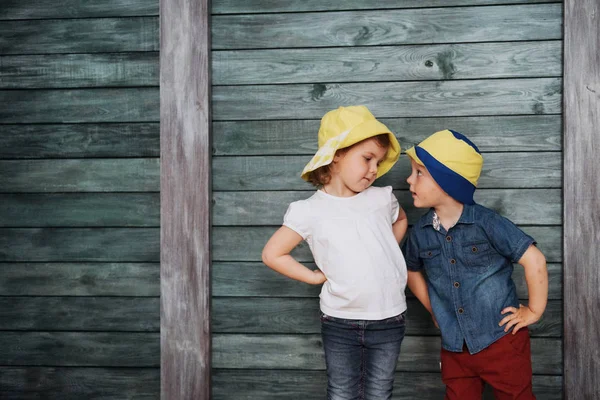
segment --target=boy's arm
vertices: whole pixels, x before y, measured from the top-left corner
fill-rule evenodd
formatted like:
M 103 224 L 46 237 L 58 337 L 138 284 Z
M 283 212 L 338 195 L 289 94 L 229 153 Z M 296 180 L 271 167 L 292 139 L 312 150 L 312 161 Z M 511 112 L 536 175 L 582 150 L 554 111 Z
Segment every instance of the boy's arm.
M 427 289 L 427 284 L 425 279 L 421 271 L 414 271 L 408 270 L 408 276 L 407 285 L 411 291 L 429 312 L 431 314 L 436 327 L 440 328 L 439 327 L 433 313 Z
M 393 233 L 395 238 L 398 243 L 400 243 L 406 233 L 408 225 L 408 222 L 406 214 L 403 208 L 399 206 L 398 216 L 396 220 L 392 225 Z
M 519 309 L 512 307 L 508 307 L 502 310 L 501 314 L 511 313 L 500 321 L 499 325 L 501 326 L 506 324 L 505 329 L 506 332 L 514 326 L 512 333 L 515 334 L 520 329 L 536 322 L 540 319 L 546 307 L 548 294 L 548 276 L 545 257 L 536 246 L 531 244 L 518 262 L 524 267 L 529 297 L 529 301 L 528 306 L 520 305 Z
M 301 236 L 293 230 L 285 226 L 281 226 L 273 235 L 266 244 L 262 252 L 262 261 L 268 266 L 278 272 L 286 276 L 296 280 L 315 285 L 320 284 L 326 281 L 325 275 L 319 270 L 313 271 L 295 260 L 289 253 L 303 240 Z

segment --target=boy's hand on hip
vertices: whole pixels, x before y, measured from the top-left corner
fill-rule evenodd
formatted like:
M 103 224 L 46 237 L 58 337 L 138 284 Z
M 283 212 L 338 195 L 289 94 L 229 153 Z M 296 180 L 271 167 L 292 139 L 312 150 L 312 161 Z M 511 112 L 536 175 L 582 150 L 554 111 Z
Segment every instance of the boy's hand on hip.
M 506 325 L 503 331 L 508 332 L 513 326 L 514 328 L 512 332 L 513 335 L 517 333 L 519 329 L 526 327 L 536 322 L 540 319 L 541 315 L 537 315 L 528 307 L 520 304 L 519 308 L 512 307 L 508 307 L 502 310 L 501 313 L 502 314 L 512 313 L 505 317 L 500 321 L 499 326 Z
M 321 270 L 317 269 L 313 271 L 313 278 L 311 282 L 309 283 L 316 285 L 318 285 L 324 283 L 327 279 L 326 277 Z

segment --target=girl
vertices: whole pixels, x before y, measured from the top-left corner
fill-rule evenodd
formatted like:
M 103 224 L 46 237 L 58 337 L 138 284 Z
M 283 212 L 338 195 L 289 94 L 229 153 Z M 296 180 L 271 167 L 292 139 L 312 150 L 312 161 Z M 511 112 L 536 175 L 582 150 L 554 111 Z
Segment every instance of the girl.
M 264 247 L 262 258 L 264 263 L 281 274 L 309 284 L 323 284 L 320 296 L 321 328 L 328 378 L 328 399 L 391 399 L 395 367 L 404 335 L 406 302 L 404 294 L 407 276 L 405 261 L 398 245 L 407 230 L 407 218 L 389 187 L 371 187 L 374 180 L 389 171 L 399 157 L 400 147 L 394 135 L 363 106 L 349 106 L 330 111 L 322 118 L 318 136 L 319 149 L 302 173 L 302 178 L 319 188 L 309 199 L 291 203 L 285 215 L 283 225 L 270 239 Z M 307 242 L 319 269 L 313 271 L 298 262 L 289 254 L 303 239 Z

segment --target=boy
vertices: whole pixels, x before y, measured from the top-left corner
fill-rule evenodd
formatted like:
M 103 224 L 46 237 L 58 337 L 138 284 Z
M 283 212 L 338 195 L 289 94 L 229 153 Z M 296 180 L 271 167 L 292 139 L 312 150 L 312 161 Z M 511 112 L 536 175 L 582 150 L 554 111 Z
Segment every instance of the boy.
M 455 131 L 445 130 L 434 134 L 406 152 L 411 160 L 412 172 L 408 179 L 415 207 L 430 209 L 412 228 L 403 246 L 403 250 L 408 270 L 408 287 L 432 314 L 441 331 L 442 341 L 441 359 L 442 379 L 446 386 L 446 399 L 481 399 L 485 381 L 492 387 L 497 399 L 535 399 L 532 390 L 532 374 L 528 325 L 538 322 L 547 304 L 548 280 L 545 258 L 535 245 L 535 241 L 507 219 L 473 201 L 473 196 L 481 170 L 483 159 L 477 147 L 465 136 Z M 524 266 L 529 295 L 528 306 L 520 306 L 512 276 L 514 261 Z M 427 274 L 426 281 L 421 271 Z

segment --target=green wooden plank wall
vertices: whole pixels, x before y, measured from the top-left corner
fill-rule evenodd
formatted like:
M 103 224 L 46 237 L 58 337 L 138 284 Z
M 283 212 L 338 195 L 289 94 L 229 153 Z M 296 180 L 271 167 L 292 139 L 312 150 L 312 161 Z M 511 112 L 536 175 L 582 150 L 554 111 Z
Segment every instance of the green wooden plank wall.
M 550 303 L 545 318 L 533 331 L 535 385 L 539 398 L 561 399 L 561 307 L 561 51 L 561 3 L 549 1 L 518 0 L 440 0 L 316 1 L 214 0 L 213 9 L 214 210 L 213 253 L 213 398 L 218 399 L 322 399 L 325 377 L 315 313 L 318 306 L 316 289 L 282 279 L 260 263 L 260 248 L 278 224 L 287 202 L 307 196 L 311 189 L 298 179 L 299 170 L 314 150 L 319 116 L 340 104 L 365 103 L 395 131 L 404 149 L 441 127 L 451 126 L 472 136 L 486 154 L 486 166 L 477 200 L 506 214 L 537 237 L 550 262 Z M 158 4 L 157 0 L 63 0 L 51 3 L 23 0 L 3 2 L 0 8 L 0 298 L 0 398 L 14 399 L 153 398 L 159 398 L 159 192 Z M 411 297 L 411 326 L 399 365 L 396 398 L 437 399 L 443 389 L 435 363 L 438 342 L 432 327 Z M 400 162 L 381 184 L 392 184 L 413 221 L 419 213 L 411 208 L 405 190 L 406 162 Z M 310 253 L 302 246 L 297 256 L 310 264 Z M 526 286 L 519 284 L 519 293 L 526 299 Z
M 2 1 L 0 12 L 0 172 L 0 399 L 160 399 L 159 175 L 158 0 L 67 0 L 44 2 L 26 1 Z
M 290 281 L 271 271 L 260 262 L 260 252 L 266 240 L 280 224 L 288 203 L 309 196 L 312 188 L 300 180 L 299 173 L 316 149 L 316 135 L 321 115 L 340 105 L 365 104 L 395 132 L 404 149 L 436 131 L 450 126 L 471 136 L 484 153 L 485 164 L 476 200 L 508 216 L 536 238 L 549 260 L 550 299 L 546 315 L 532 330 L 534 384 L 539 399 L 562 399 L 562 331 L 561 174 L 562 3 L 550 1 L 315 1 L 215 0 L 212 7 L 213 151 L 213 398 L 218 399 L 324 399 L 326 378 L 317 316 L 319 288 Z M 422 308 L 410 294 L 407 335 L 398 364 L 395 398 L 432 399 L 444 397 L 438 362 L 439 336 Z M 410 165 L 405 157 L 377 184 L 393 186 L 412 223 L 422 211 L 413 209 L 405 180 Z M 516 267 L 515 277 L 521 299 L 528 298 L 522 268 Z M 314 267 L 307 246 L 302 245 L 292 253 Z

